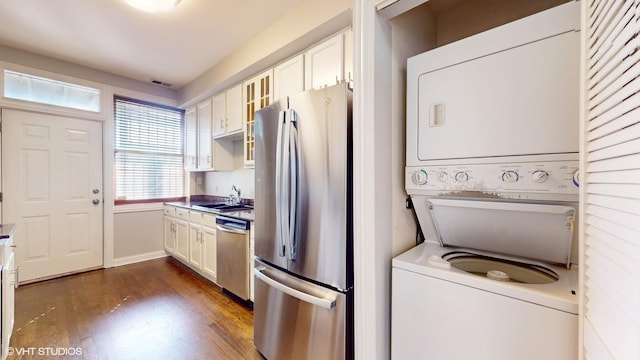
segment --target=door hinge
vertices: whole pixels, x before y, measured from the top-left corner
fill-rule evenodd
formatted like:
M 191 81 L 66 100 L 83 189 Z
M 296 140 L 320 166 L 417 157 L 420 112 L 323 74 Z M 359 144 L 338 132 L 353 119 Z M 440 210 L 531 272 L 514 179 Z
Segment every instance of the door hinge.
M 4 201 L 3 200 L 3 194 L 4 193 L 0 192 L 0 202 Z

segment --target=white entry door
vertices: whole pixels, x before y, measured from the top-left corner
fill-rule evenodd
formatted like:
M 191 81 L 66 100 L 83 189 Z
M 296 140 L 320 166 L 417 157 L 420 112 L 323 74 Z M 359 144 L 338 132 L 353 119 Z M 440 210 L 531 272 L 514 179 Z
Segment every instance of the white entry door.
M 20 269 L 20 281 L 48 278 L 102 266 L 103 258 L 102 123 L 70 118 L 2 109 L 3 223 L 17 223 L 15 235 L 17 265 Z

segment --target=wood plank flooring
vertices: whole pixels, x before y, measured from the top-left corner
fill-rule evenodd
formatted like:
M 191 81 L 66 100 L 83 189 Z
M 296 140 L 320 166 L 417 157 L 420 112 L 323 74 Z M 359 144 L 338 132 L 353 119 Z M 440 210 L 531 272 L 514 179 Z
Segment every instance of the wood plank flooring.
M 114 268 L 94 271 L 22 286 L 16 290 L 15 323 L 9 359 L 207 359 L 263 359 L 253 346 L 253 315 L 249 308 L 233 300 L 218 287 L 203 279 L 171 257 Z

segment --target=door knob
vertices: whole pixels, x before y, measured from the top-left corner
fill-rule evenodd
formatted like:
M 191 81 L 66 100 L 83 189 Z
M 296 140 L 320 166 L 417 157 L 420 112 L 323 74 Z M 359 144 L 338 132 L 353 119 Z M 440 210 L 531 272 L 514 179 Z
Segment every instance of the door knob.
M 97 194 L 101 191 L 99 189 L 93 189 L 93 194 Z
M 97 205 L 101 202 L 100 201 L 99 199 L 95 199 L 91 202 L 95 205 Z

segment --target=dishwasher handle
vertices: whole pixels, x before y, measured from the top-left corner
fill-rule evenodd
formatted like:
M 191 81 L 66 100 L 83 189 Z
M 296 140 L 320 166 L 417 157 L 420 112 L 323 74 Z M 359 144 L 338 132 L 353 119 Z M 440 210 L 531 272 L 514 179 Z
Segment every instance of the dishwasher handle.
M 227 226 L 219 224 L 216 224 L 216 228 L 221 231 L 226 232 L 237 234 L 244 235 L 246 234 L 246 230 L 243 230 Z
M 270 278 L 265 274 L 263 273 L 264 267 L 259 268 L 254 268 L 253 272 L 255 276 L 270 286 L 285 293 L 298 299 L 306 302 L 329 310 L 335 307 L 336 303 L 336 299 L 326 298 L 320 298 L 292 288 L 285 285 L 277 281 Z

